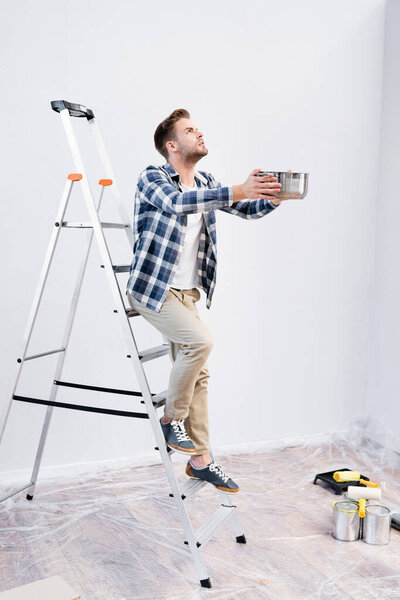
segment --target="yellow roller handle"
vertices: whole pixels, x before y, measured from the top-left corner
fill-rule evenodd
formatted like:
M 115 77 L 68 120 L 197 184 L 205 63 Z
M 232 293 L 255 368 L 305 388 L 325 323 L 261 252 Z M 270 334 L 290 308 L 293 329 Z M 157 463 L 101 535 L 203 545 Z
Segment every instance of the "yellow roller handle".
M 361 499 L 363 498 L 359 499 L 359 514 L 360 518 L 364 518 L 365 516 L 366 499 Z
M 377 483 L 375 483 L 361 479 L 358 481 L 363 484 L 370 487 L 378 488 L 379 486 L 379 484 Z

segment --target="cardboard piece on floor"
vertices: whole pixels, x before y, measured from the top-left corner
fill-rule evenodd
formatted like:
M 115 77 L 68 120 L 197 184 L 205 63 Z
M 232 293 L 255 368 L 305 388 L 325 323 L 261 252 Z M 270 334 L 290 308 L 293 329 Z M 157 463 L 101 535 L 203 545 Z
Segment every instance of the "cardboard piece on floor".
M 47 578 L 0 593 L 0 600 L 79 600 L 80 598 L 64 580 L 59 576 L 54 576 Z

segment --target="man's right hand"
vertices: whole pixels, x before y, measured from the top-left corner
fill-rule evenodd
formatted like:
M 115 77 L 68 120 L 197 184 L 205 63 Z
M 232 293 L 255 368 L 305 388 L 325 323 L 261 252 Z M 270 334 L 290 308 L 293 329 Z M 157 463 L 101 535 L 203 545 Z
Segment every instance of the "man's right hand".
M 272 202 L 278 206 L 281 201 L 275 195 L 280 192 L 281 184 L 277 183 L 277 177 L 269 176 L 259 176 L 256 174 L 262 170 L 260 169 L 254 169 L 250 174 L 244 184 L 233 186 L 233 202 L 246 199 L 253 199 L 264 198 L 275 202 Z

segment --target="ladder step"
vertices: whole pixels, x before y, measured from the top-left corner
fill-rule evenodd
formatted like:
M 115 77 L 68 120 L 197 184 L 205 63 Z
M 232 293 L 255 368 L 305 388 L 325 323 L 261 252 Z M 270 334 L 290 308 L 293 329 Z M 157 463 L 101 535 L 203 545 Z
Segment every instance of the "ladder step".
M 152 400 L 154 408 L 159 408 L 159 407 L 164 405 L 167 395 L 168 390 L 165 390 L 161 392 L 152 396 Z M 141 403 L 144 404 L 144 400 L 141 400 Z
M 112 267 L 115 273 L 119 273 L 130 272 L 131 265 L 112 265 Z M 101 266 L 101 268 L 105 268 L 103 263 Z
M 208 482 L 204 480 L 190 478 L 180 487 L 182 499 L 186 499 L 190 497 L 194 497 Z M 173 493 L 170 493 L 169 496 L 173 498 Z
M 154 408 L 158 408 L 165 405 L 166 398 L 167 396 L 168 390 L 165 390 L 161 392 L 153 396 L 152 395 L 152 400 Z
M 45 352 L 32 355 L 28 356 L 25 356 L 24 361 L 32 360 L 33 359 L 44 356 L 50 355 L 55 353 L 64 352 L 65 350 L 65 346 L 61 348 Z M 18 358 L 16 362 L 21 363 L 22 362 L 22 358 Z
M 194 535 L 194 536 L 197 541 L 197 546 L 205 545 L 219 528 L 234 514 L 235 506 L 221 505 L 204 523 Z M 184 544 L 189 544 L 186 540 Z
M 165 355 L 169 353 L 169 343 L 164 343 L 164 344 L 139 352 L 139 358 L 141 361 L 143 363 Z
M 188 479 L 181 488 L 181 491 L 185 498 L 193 497 L 204 487 L 209 483 L 204 480 L 196 479 Z
M 119 273 L 130 272 L 130 269 L 131 265 L 112 265 L 112 267 L 115 273 Z M 105 268 L 103 263 L 102 265 L 101 263 L 101 268 Z
M 119 273 L 130 272 L 131 265 L 113 265 L 113 269 L 115 273 Z
M 73 228 L 93 228 L 92 222 L 84 222 L 66 221 L 61 222 L 62 227 Z M 119 223 L 105 222 L 101 222 L 102 228 L 109 228 L 122 229 L 129 228 L 130 224 Z

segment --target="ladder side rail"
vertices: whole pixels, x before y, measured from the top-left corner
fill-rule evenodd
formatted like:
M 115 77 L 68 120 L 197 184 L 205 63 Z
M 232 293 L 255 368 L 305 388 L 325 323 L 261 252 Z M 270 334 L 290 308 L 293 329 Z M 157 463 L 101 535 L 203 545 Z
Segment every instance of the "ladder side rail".
M 60 112 L 75 166 L 83 174 L 82 185 L 82 189 L 93 229 L 93 233 L 96 239 L 114 301 L 114 312 L 119 316 L 122 329 L 127 345 L 129 355 L 135 357 L 138 365 L 140 366 L 140 362 L 138 358 L 139 352 L 126 315 L 125 306 L 113 267 L 112 261 L 102 228 L 100 219 L 96 209 L 81 155 L 72 126 L 70 114 L 65 110 Z M 146 380 L 144 378 L 145 393 L 147 400 L 146 408 L 153 408 L 150 390 Z M 140 367 L 139 371 L 143 371 Z
M 114 299 L 116 312 L 126 341 L 128 352 L 133 364 L 139 384 L 143 394 L 143 398 L 166 471 L 170 486 L 176 500 L 178 509 L 197 571 L 201 579 L 207 579 L 207 571 L 196 543 L 193 529 L 181 496 L 178 484 L 167 449 L 157 414 L 152 402 L 152 397 L 145 373 L 139 359 L 139 352 L 125 312 L 125 307 L 119 286 L 114 272 L 111 258 L 104 235 L 99 217 L 96 211 L 89 183 L 87 179 L 79 148 L 76 141 L 69 113 L 64 109 L 60 114 L 63 122 L 76 168 L 83 174 L 82 189 L 93 226 L 93 230 L 104 265 L 105 270 Z
M 94 200 L 81 155 L 73 129 L 70 116 L 67 110 L 62 110 L 60 114 L 65 130 L 75 166 L 83 176 L 81 182 L 83 195 L 85 200 L 93 230 L 103 262 L 105 271 L 110 285 L 116 307 L 122 305 L 125 316 L 125 307 L 116 277 L 114 272 L 112 260 L 109 251 Z
M 134 235 L 131 220 L 128 215 L 124 206 L 118 184 L 115 178 L 114 172 L 97 123 L 96 118 L 94 118 L 88 121 L 89 127 L 94 139 L 105 173 L 106 178 L 112 179 L 113 183 L 111 190 L 116 201 L 122 222 L 130 225 L 126 229 L 127 237 L 132 249 L 134 242 Z
M 195 536 L 181 493 L 166 445 L 165 440 L 157 414 L 156 410 L 153 404 L 149 386 L 145 372 L 137 353 L 132 350 L 132 332 L 126 316 L 119 311 L 120 321 L 130 355 L 139 385 L 140 389 L 142 390 L 144 403 L 146 408 L 160 454 L 176 504 L 192 556 L 200 579 L 207 579 L 208 575 L 200 554 Z
M 58 359 L 53 380 L 59 380 L 61 377 L 66 356 L 69 341 L 75 316 L 80 294 L 93 240 L 93 230 L 90 230 L 87 235 L 86 251 L 84 255 L 79 269 L 71 302 L 68 316 L 63 336 L 62 344 L 66 351 L 60 355 Z M 53 406 L 49 406 L 46 411 L 45 418 L 36 454 L 31 477 L 31 484 L 27 495 L 28 499 L 32 499 L 34 492 L 37 480 L 49 427 L 54 408 Z M 55 402 L 59 386 L 52 383 L 50 390 L 49 401 Z M 103 196 L 104 187 L 102 187 L 97 207 L 99 212 Z
M 55 225 L 51 235 L 50 240 L 41 271 L 32 303 L 31 309 L 28 317 L 25 331 L 21 345 L 21 352 L 18 358 L 19 365 L 17 370 L 17 374 L 10 398 L 6 406 L 1 420 L 0 437 L 0 443 L 1 443 L 10 412 L 12 402 L 21 374 L 24 365 L 24 361 L 42 298 L 44 289 L 46 283 L 60 233 L 61 227 L 56 224 L 61 224 L 65 214 L 70 196 L 75 182 L 68 179 L 65 185 L 58 211 L 57 210 Z
M 134 237 L 133 226 L 131 225 L 132 219 L 129 218 L 122 200 L 122 198 L 107 151 L 97 123 L 96 118 L 88 120 L 89 127 L 94 139 L 105 173 L 105 177 L 112 179 L 113 183 L 111 190 L 117 203 L 122 222 L 130 225 L 126 229 L 126 231 L 132 252 L 133 250 L 135 239 Z M 168 343 L 168 338 L 163 332 L 162 336 L 165 343 Z M 172 352 L 170 351 L 171 360 L 173 361 Z
M 125 338 L 128 355 L 132 361 L 138 382 L 143 395 L 143 399 L 166 472 L 170 486 L 176 500 L 178 510 L 198 574 L 201 580 L 207 579 L 208 575 L 200 553 L 192 526 L 181 496 L 178 484 L 169 455 L 153 401 L 148 381 L 139 357 L 139 351 L 125 312 L 125 308 L 120 289 L 112 266 L 112 262 L 100 223 L 95 223 L 97 215 L 93 214 L 93 228 L 104 263 L 105 269 L 114 298 L 116 307 L 114 311 L 120 323 L 123 334 Z M 91 202 L 89 187 L 87 193 L 88 209 Z
M 233 532 L 238 542 L 238 538 L 244 538 L 243 530 L 240 525 L 239 521 L 236 514 L 236 505 L 232 504 L 231 493 L 225 493 L 220 490 L 218 490 L 221 500 L 222 505 L 228 506 L 232 508 L 232 513 L 230 523 Z

